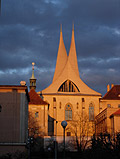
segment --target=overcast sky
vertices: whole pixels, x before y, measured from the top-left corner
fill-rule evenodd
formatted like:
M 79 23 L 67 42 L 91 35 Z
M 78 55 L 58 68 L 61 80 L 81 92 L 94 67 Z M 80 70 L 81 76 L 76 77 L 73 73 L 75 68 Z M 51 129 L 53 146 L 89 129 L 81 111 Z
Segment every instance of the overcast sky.
M 25 80 L 27 82 L 27 86 L 29 86 L 29 79 L 32 73 L 32 68 L 31 63 L 34 62 L 36 63 L 35 68 L 35 76 L 37 79 L 37 91 L 40 91 L 50 85 L 52 81 L 54 73 L 56 62 L 58 47 L 59 43 L 60 25 L 62 23 L 64 43 L 68 54 L 70 45 L 72 28 L 72 22 L 74 21 L 75 34 L 76 46 L 78 61 L 79 70 L 81 79 L 89 86 L 93 89 L 105 95 L 106 91 L 107 84 L 120 84 L 120 0 L 1 0 L 2 2 L 1 8 L 0 25 L 0 85 L 19 84 L 21 80 Z

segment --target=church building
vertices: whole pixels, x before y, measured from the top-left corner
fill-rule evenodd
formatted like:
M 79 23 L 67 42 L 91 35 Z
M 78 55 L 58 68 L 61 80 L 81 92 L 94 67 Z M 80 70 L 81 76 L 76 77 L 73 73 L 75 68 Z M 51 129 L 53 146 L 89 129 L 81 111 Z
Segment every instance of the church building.
M 72 32 L 71 43 L 69 53 L 67 56 L 67 52 L 64 44 L 62 31 L 62 27 L 61 26 L 60 32 L 60 36 L 59 45 L 55 70 L 53 80 L 50 86 L 40 92 L 38 92 L 38 94 L 43 96 L 44 102 L 45 100 L 48 104 L 49 102 L 48 119 L 48 136 L 56 135 L 59 136 L 63 136 L 63 129 L 61 125 L 61 121 L 65 120 L 67 121 L 66 136 L 75 136 L 75 133 L 81 134 L 84 129 L 84 133 L 90 136 L 94 133 L 95 129 L 93 127 L 92 131 L 91 129 L 94 124 L 94 121 L 95 117 L 99 112 L 100 111 L 99 100 L 101 98 L 101 94 L 95 91 L 89 87 L 84 83 L 80 77 L 79 72 L 78 66 L 76 49 L 74 33 L 74 27 L 73 25 Z M 85 123 L 81 122 L 84 120 Z

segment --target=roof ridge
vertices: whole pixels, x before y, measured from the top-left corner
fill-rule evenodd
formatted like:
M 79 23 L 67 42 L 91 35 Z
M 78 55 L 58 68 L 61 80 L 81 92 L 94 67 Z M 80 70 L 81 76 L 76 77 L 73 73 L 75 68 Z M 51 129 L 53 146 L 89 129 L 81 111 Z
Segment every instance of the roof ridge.
M 120 97 L 118 97 L 118 94 L 120 94 L 120 89 L 118 89 L 118 86 L 120 88 L 120 85 L 115 85 L 101 98 L 104 99 L 113 99 L 120 100 Z
M 48 105 L 48 104 L 45 100 L 44 102 L 42 98 L 41 100 L 41 97 L 36 93 L 34 89 L 31 89 L 29 93 L 30 100 L 29 104 L 42 105 Z

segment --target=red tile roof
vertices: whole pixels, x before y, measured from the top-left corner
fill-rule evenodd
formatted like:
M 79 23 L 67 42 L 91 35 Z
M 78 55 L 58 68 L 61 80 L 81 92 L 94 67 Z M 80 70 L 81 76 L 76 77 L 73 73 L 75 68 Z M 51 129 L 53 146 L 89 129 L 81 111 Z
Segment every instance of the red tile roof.
M 104 97 L 100 99 L 104 100 L 102 99 L 115 100 L 120 100 L 120 85 L 115 85 L 103 96 Z
M 40 96 L 36 93 L 34 89 L 31 89 L 29 93 L 29 96 L 30 100 L 29 104 L 40 105 L 48 105 L 48 103 L 42 100 Z
M 112 117 L 118 115 L 120 115 L 120 109 L 118 110 L 114 113 L 111 115 L 109 116 Z

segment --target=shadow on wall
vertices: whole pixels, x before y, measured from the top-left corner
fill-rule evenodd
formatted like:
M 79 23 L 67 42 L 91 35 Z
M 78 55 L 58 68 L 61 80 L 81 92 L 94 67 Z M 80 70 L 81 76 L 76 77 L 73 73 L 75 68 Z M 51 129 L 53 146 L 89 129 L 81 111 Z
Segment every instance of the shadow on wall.
M 48 136 L 54 136 L 54 121 L 55 119 L 48 115 Z

